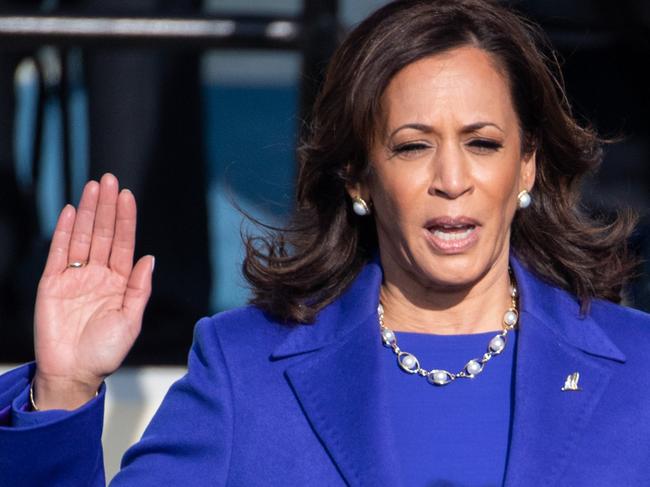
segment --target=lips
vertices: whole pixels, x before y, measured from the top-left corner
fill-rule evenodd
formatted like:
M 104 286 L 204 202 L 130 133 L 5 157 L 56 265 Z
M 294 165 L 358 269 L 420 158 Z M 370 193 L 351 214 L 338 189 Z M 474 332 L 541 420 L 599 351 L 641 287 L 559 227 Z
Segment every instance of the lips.
M 470 228 L 479 226 L 479 223 L 474 219 L 462 216 L 460 217 L 452 217 L 444 216 L 431 219 L 426 222 L 424 226 L 430 231 L 439 230 L 445 232 L 464 231 Z

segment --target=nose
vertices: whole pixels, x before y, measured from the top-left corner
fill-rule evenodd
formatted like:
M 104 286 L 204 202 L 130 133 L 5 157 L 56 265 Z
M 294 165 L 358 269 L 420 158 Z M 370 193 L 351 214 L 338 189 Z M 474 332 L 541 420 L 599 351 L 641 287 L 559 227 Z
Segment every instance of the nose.
M 431 166 L 432 175 L 429 193 L 435 196 L 439 196 L 448 199 L 456 199 L 467 193 L 471 193 L 473 186 L 469 165 L 469 161 L 465 158 L 461 148 L 456 144 L 450 141 L 449 143 L 441 144 L 433 155 Z

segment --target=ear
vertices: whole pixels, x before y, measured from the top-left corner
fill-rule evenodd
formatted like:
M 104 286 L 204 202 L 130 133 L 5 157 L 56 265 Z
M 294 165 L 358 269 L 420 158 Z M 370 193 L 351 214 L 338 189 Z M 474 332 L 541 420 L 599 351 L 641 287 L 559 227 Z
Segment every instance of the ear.
M 369 190 L 366 184 L 362 182 L 355 182 L 346 184 L 346 190 L 351 199 L 358 196 L 362 198 L 367 202 L 369 202 Z M 346 171 L 349 175 L 350 171 L 350 167 L 349 163 L 346 167 Z
M 522 161 L 521 173 L 520 180 L 520 190 L 525 189 L 530 192 L 533 188 L 535 182 L 536 172 L 536 150 L 532 150 Z
M 358 196 L 364 197 L 361 195 L 362 189 L 361 184 L 357 182 L 358 183 L 350 184 L 346 184 L 346 190 L 350 197 L 351 198 Z
M 356 183 L 352 184 L 346 185 L 346 190 L 351 200 L 357 197 L 361 197 L 366 203 L 370 208 L 372 205 L 372 199 L 370 195 L 369 191 L 366 185 L 362 183 Z

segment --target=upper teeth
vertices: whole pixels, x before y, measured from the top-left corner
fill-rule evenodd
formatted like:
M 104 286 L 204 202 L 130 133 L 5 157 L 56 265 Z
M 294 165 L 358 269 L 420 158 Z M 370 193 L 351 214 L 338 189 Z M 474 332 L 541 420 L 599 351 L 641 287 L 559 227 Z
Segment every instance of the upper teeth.
M 474 227 L 468 227 L 465 231 L 459 232 L 455 232 L 451 233 L 438 229 L 434 230 L 433 234 L 438 238 L 445 240 L 456 240 L 465 238 L 473 231 Z M 459 228 L 457 227 L 444 227 L 447 228 Z
M 441 225 L 442 228 L 448 229 L 452 229 L 463 228 L 467 227 L 467 225 Z

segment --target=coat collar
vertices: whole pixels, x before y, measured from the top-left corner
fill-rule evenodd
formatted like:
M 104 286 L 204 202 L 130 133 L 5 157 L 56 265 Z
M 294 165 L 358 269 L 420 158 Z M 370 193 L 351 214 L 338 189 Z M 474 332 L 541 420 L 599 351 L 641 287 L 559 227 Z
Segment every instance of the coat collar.
M 289 359 L 285 373 L 309 420 L 348 485 L 400 485 L 394 439 L 390 435 L 390 416 L 386 407 L 389 387 L 378 372 L 383 357 L 376 311 L 383 272 L 377 252 L 345 292 L 319 314 L 314 324 L 296 327 L 272 353 L 272 360 Z M 505 483 L 506 487 L 556 484 L 568 464 L 568 459 L 611 377 L 615 364 L 626 361 L 624 355 L 590 316 L 580 317 L 578 302 L 567 293 L 544 282 L 527 269 L 515 256 L 510 259 L 520 293 L 520 323 L 515 362 L 513 422 Z M 580 373 L 580 391 L 561 391 L 566 376 L 576 371 Z
M 589 314 L 581 317 L 579 303 L 577 299 L 565 291 L 546 283 L 526 268 L 519 259 L 511 255 L 510 264 L 515 275 L 520 296 L 520 308 L 522 312 L 534 317 L 552 333 L 568 345 L 588 353 L 622 362 L 626 362 L 626 357 L 621 351 L 609 338 L 602 329 Z
M 525 267 L 515 256 L 511 254 L 510 261 L 520 293 L 520 310 L 535 317 L 554 334 L 564 342 L 587 353 L 624 362 L 626 358 L 589 315 L 580 317 L 578 301 L 567 293 L 544 282 Z M 345 293 L 337 300 L 322 310 L 314 324 L 297 327 L 273 352 L 272 357 L 279 358 L 316 350 L 339 341 L 345 335 L 350 333 L 368 317 L 375 314 L 379 300 L 379 288 L 383 278 L 383 272 L 378 252 L 375 253 Z
M 280 358 L 315 350 L 338 342 L 346 335 L 352 332 L 368 318 L 372 315 L 376 317 L 379 300 L 379 291 L 383 276 L 383 272 L 378 253 L 375 253 L 369 262 L 364 266 L 359 274 L 344 293 L 336 300 L 320 312 L 314 324 L 300 326 L 294 329 L 287 337 L 274 351 L 272 355 L 273 358 Z

